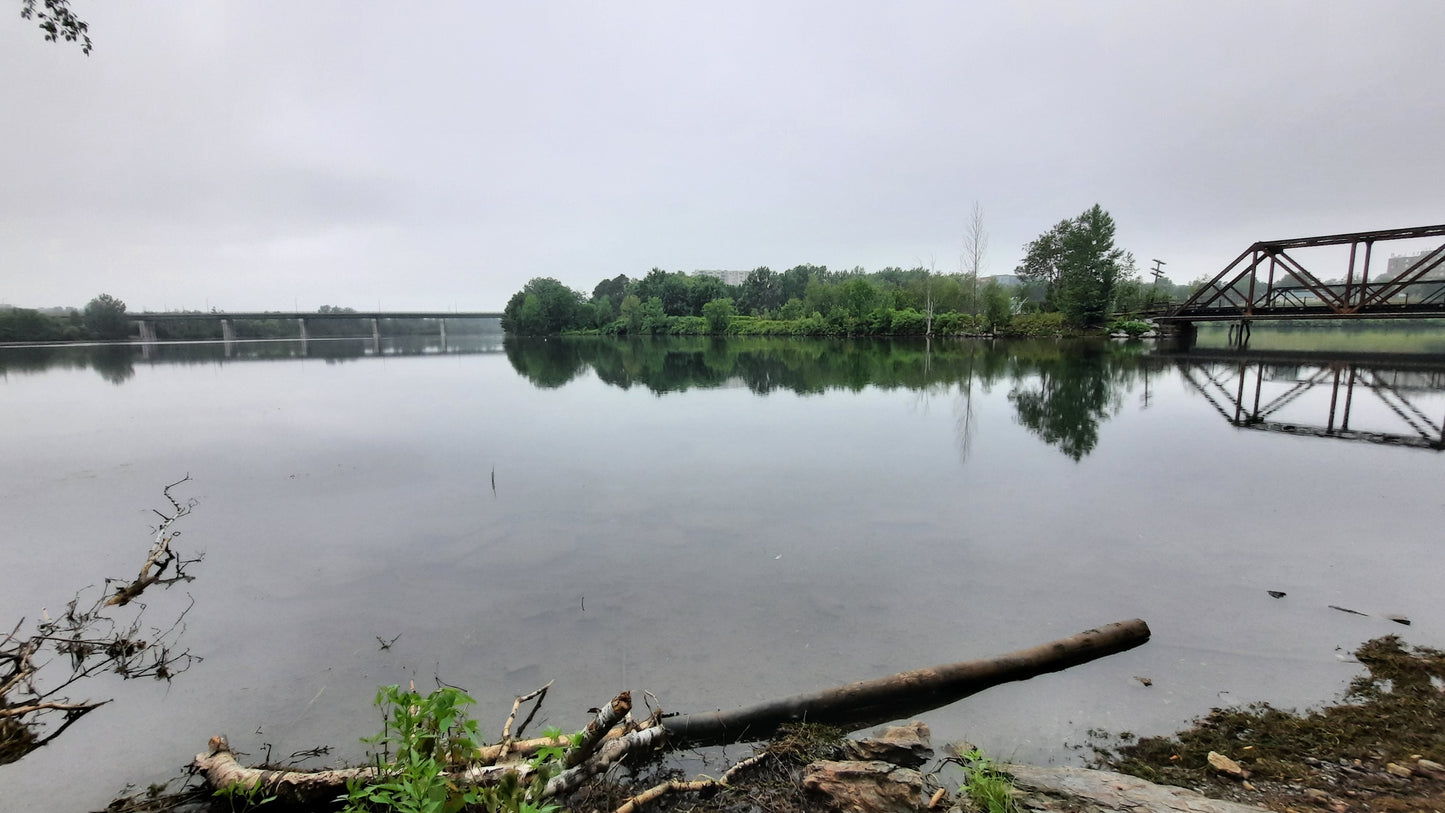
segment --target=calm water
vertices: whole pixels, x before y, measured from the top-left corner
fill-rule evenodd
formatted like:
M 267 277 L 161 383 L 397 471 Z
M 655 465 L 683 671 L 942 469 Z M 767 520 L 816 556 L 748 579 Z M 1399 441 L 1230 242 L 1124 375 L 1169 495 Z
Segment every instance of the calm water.
M 443 680 L 472 690 L 484 725 L 495 737 L 514 696 L 556 678 L 543 723 L 574 729 L 617 690 L 650 691 L 671 711 L 711 710 L 948 661 L 992 655 L 1137 615 L 1151 624 L 1154 640 L 1131 653 L 989 692 L 926 716 L 939 740 L 968 739 L 1002 758 L 1072 761 L 1089 728 L 1162 734 L 1216 705 L 1264 700 L 1291 706 L 1327 701 L 1358 669 L 1344 657 L 1360 641 L 1392 632 L 1420 645 L 1445 645 L 1440 428 L 1445 416 L 1445 363 L 1423 360 L 1354 366 L 1316 357 L 1169 356 L 1146 344 L 859 343 L 794 341 L 560 341 L 436 346 L 332 342 L 43 349 L 0 349 L 0 508 L 4 517 L 0 620 L 56 611 L 81 587 L 135 574 L 164 485 L 190 473 L 183 495 L 198 499 L 178 546 L 206 554 L 193 583 L 147 599 L 155 622 L 194 596 L 184 641 L 206 659 L 170 684 L 94 682 L 75 697 L 117 697 L 43 750 L 0 769 L 0 810 L 99 808 L 126 783 L 168 778 L 217 732 L 256 759 L 331 744 L 338 759 L 360 757 L 358 738 L 378 728 L 370 702 L 379 683 Z

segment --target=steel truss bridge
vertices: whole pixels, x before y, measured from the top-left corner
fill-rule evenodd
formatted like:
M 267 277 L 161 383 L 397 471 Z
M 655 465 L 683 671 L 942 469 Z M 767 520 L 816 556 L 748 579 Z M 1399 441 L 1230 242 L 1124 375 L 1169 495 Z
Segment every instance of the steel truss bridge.
M 1445 224 L 1439 225 L 1255 242 L 1173 311 L 1156 317 L 1156 321 L 1179 326 L 1183 333 L 1192 332 L 1193 323 L 1207 321 L 1238 322 L 1239 344 L 1246 340 L 1250 320 L 1284 319 L 1445 318 Z M 1403 267 L 1382 272 L 1371 266 L 1376 244 L 1418 238 L 1438 238 L 1441 244 Z M 1326 275 L 1343 281 L 1325 282 L 1321 275 L 1307 268 L 1291 251 L 1317 247 L 1349 245 L 1348 264 Z
M 1445 363 L 1437 358 L 1394 357 L 1379 362 L 1363 356 L 1359 361 L 1297 353 L 1253 353 L 1243 356 L 1227 351 L 1195 351 L 1169 355 L 1190 387 L 1205 398 L 1228 423 L 1242 429 L 1433 450 L 1445 452 Z

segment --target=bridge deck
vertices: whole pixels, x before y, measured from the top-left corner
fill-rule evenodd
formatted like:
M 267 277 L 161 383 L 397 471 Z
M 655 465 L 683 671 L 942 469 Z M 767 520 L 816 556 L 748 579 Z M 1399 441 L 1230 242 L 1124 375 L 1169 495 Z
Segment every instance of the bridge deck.
M 287 319 L 326 320 L 351 319 L 499 319 L 504 315 L 500 312 L 395 311 L 373 311 L 349 313 L 267 312 L 213 312 L 196 313 L 174 312 L 151 312 L 127 313 L 126 318 L 136 321 L 168 321 L 201 319 L 258 320 Z

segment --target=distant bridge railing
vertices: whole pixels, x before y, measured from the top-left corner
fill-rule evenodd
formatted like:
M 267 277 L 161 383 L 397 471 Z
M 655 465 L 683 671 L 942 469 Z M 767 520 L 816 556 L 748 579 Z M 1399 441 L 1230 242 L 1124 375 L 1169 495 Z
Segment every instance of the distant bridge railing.
M 433 320 L 437 322 L 439 335 L 446 340 L 448 320 L 485 320 L 502 318 L 502 312 L 414 311 L 377 311 L 300 313 L 295 312 L 151 312 L 127 313 L 127 318 L 137 325 L 140 342 L 157 342 L 155 325 L 170 322 L 219 321 L 224 342 L 236 340 L 235 323 L 242 322 L 296 320 L 299 339 L 304 341 L 310 339 L 307 327 L 309 322 L 338 321 L 369 322 L 373 341 L 380 341 L 382 321 L 391 320 Z

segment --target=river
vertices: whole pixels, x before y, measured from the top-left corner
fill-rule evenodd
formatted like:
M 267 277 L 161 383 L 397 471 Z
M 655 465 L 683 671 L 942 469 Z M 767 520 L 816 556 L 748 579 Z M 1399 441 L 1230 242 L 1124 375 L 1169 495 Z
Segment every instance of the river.
M 1359 642 L 1392 632 L 1422 646 L 1445 644 L 1441 423 L 1445 418 L 1445 361 L 1434 355 L 1350 364 L 1323 355 L 1172 354 L 1147 342 L 867 342 L 784 340 L 508 340 L 468 337 L 444 347 L 418 339 L 48 348 L 0 348 L 0 505 L 5 523 L 0 618 L 8 625 L 58 611 L 79 589 L 136 574 L 168 483 L 190 476 L 175 492 L 196 502 L 176 547 L 204 555 L 190 582 L 145 594 L 147 617 L 160 624 L 190 603 L 182 643 L 204 659 L 169 682 L 97 679 L 73 688 L 71 698 L 113 699 L 48 746 L 0 770 L 0 810 L 98 810 L 126 784 L 165 780 L 218 732 L 255 761 L 329 744 L 333 761 L 359 758 L 380 720 L 371 703 L 379 684 L 449 682 L 472 692 L 484 730 L 495 738 L 515 696 L 555 679 L 541 722 L 572 730 L 622 688 L 681 712 L 726 708 L 921 666 L 998 654 L 1133 616 L 1147 620 L 1154 638 L 1141 649 L 991 691 L 925 716 L 939 741 L 966 739 L 1002 759 L 1075 762 L 1092 729 L 1166 734 L 1214 706 L 1264 701 L 1292 707 L 1329 701 L 1359 669 L 1347 655 Z

